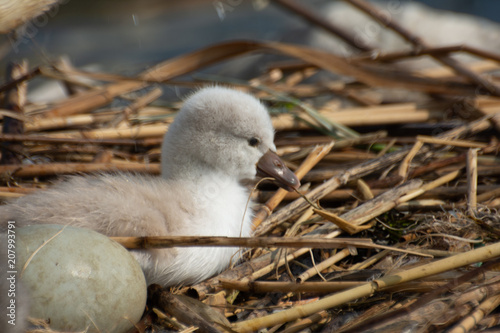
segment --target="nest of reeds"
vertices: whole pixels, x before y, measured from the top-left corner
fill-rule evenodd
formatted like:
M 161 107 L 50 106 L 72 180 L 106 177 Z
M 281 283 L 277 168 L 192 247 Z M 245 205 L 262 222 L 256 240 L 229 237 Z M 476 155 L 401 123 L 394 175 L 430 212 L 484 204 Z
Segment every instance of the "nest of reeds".
M 161 63 L 133 77 L 81 71 L 63 62 L 29 69 L 26 63 L 11 67 L 12 79 L 0 88 L 7 101 L 2 112 L 3 119 L 0 197 L 7 199 L 43 189 L 58 176 L 79 173 L 127 171 L 158 174 L 160 140 L 182 102 L 179 98 L 162 99 L 162 85 L 191 88 L 209 84 L 228 85 L 253 93 L 267 104 L 273 116 L 278 152 L 303 182 L 298 193 L 288 193 L 262 183 L 253 194 L 260 206 L 255 208 L 255 239 L 232 240 L 247 250 L 244 261 L 223 273 L 196 286 L 170 291 L 151 285 L 147 315 L 136 328 L 140 331 L 147 327 L 177 331 L 223 331 L 250 332 L 265 328 L 270 332 L 367 332 L 438 332 L 476 332 L 499 324 L 500 288 L 499 262 L 500 190 L 499 142 L 500 118 L 500 56 L 462 46 L 430 48 L 393 23 L 390 27 L 415 45 L 412 51 L 345 58 L 303 46 L 260 42 L 229 42 L 211 46 Z M 268 70 L 247 81 L 199 74 L 202 68 L 250 53 L 273 52 L 289 58 L 288 62 L 268 63 Z M 67 88 L 68 96 L 63 101 L 45 104 L 26 104 L 26 83 L 34 77 L 59 81 Z M 400 60 L 425 56 L 432 57 L 443 65 L 429 70 L 412 71 L 392 65 Z M 481 59 L 467 66 L 451 58 L 456 51 L 470 53 Z M 338 77 L 313 81 L 317 73 L 333 73 Z M 395 91 L 418 92 L 419 99 L 408 99 Z M 381 21 L 362 1 L 351 1 Z

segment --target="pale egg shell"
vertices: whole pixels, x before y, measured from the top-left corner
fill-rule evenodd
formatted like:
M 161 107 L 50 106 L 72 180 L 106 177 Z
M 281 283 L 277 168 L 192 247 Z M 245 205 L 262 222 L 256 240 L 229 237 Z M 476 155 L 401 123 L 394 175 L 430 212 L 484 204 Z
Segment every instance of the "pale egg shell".
M 30 317 L 48 320 L 52 329 L 66 331 L 81 331 L 88 328 L 88 332 L 105 332 L 120 333 L 125 332 L 140 320 L 144 310 L 147 296 L 147 288 L 144 275 L 138 263 L 127 250 L 107 237 L 92 230 L 59 225 L 34 225 L 16 230 L 17 267 L 21 280 L 31 293 L 31 304 Z

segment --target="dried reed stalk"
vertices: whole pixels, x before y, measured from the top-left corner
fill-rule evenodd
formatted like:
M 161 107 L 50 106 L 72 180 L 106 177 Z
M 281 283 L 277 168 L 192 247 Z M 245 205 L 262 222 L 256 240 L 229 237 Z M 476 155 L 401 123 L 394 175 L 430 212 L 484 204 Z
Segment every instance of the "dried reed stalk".
M 34 142 L 44 143 L 61 144 L 75 144 L 86 145 L 90 144 L 99 145 L 107 145 L 132 146 L 136 146 L 134 145 L 143 146 L 158 144 L 162 141 L 155 139 L 148 138 L 135 140 L 136 139 L 102 139 L 74 138 L 54 137 L 50 136 L 30 135 L 1 134 L 0 134 L 0 141 L 11 141 Z
M 51 138 L 59 138 L 64 139 L 81 138 L 98 140 L 121 139 L 141 139 L 153 137 L 162 137 L 165 133 L 168 127 L 166 124 L 152 124 L 150 125 L 128 126 L 124 128 L 108 128 L 80 131 L 68 131 L 51 134 Z
M 413 251 L 395 248 L 387 246 L 375 244 L 370 239 L 331 239 L 327 240 L 323 238 L 319 239 L 295 237 L 289 237 L 285 238 L 277 237 L 226 237 L 204 236 L 150 236 L 146 237 L 109 237 L 128 249 L 141 249 L 158 248 L 204 246 L 241 247 L 277 247 L 300 248 L 336 248 L 350 246 L 355 247 L 384 249 L 421 256 L 418 251 Z
M 335 111 L 327 110 L 319 110 L 325 119 L 347 126 L 369 126 L 395 124 L 415 123 L 426 122 L 433 120 L 441 120 L 443 117 L 443 112 L 438 108 L 422 108 L 413 103 L 406 103 L 400 105 L 378 106 L 369 106 L 361 108 L 343 109 Z M 306 124 L 298 122 L 291 114 L 283 114 L 273 118 L 273 126 L 278 130 L 305 129 L 310 127 Z
M 466 162 L 467 170 L 467 185 L 468 183 L 467 207 L 471 215 L 474 216 L 477 208 L 477 179 L 478 175 L 477 160 L 477 153 L 478 149 L 476 148 L 474 149 L 469 149 L 467 156 L 467 164 Z
M 296 278 L 297 282 L 302 283 L 313 277 L 317 275 L 321 275 L 320 272 L 330 267 L 345 258 L 352 254 L 350 249 L 344 249 L 339 251 L 333 255 L 329 258 L 319 263 L 315 264 L 310 268 L 302 273 Z
M 83 115 L 77 115 L 65 117 L 34 118 L 30 121 L 26 123 L 26 132 L 38 132 L 42 131 L 75 126 L 85 126 L 93 124 L 96 122 L 108 121 L 112 119 L 112 116 L 104 115 L 85 114 Z
M 147 164 L 127 162 L 120 163 L 97 163 L 93 164 L 89 163 L 58 163 L 46 164 L 24 165 L 10 165 L 0 166 L 0 175 L 6 175 L 20 177 L 28 177 L 47 176 L 68 174 L 77 173 L 89 173 L 100 172 L 119 171 L 134 172 L 158 174 L 160 173 L 160 168 L 159 164 Z
M 364 284 L 364 281 L 349 281 L 327 282 L 303 282 L 299 283 L 291 282 L 272 282 L 250 281 L 241 281 L 222 279 L 219 281 L 223 288 L 229 289 L 233 289 L 248 292 L 255 292 L 259 293 L 270 292 L 281 292 L 285 293 L 292 292 L 303 292 L 326 293 L 334 292 L 344 290 Z
M 304 318 L 292 324 L 283 330 L 282 333 L 291 333 L 300 332 L 305 330 L 309 327 L 316 323 L 318 323 L 325 320 L 329 317 L 329 315 L 327 311 L 321 311 L 319 312 L 314 314 L 306 318 Z
M 467 192 L 467 186 L 455 186 L 453 187 L 440 187 L 432 189 L 421 195 L 420 198 L 425 199 L 449 199 L 464 196 Z M 343 202 L 356 199 L 356 194 L 357 190 L 351 189 L 338 189 L 326 195 L 322 198 L 322 202 Z M 477 191 L 478 193 L 477 201 L 480 202 L 494 198 L 500 194 L 500 190 L 497 185 L 478 185 Z M 268 200 L 274 192 L 272 191 L 260 191 L 257 201 L 262 202 Z M 283 201 L 288 201 L 295 200 L 301 196 L 296 193 L 287 193 Z M 386 189 L 376 188 L 372 188 L 371 192 L 376 196 L 386 191 Z
M 292 292 L 297 293 L 330 293 L 344 290 L 363 285 L 367 281 L 344 281 L 322 282 L 303 282 L 299 283 L 293 282 L 277 282 L 255 281 L 241 281 L 222 279 L 221 278 L 220 283 L 223 288 L 237 290 L 245 292 L 253 292 L 257 293 L 276 292 L 288 293 Z M 426 292 L 437 288 L 443 286 L 446 282 L 435 281 L 417 282 L 412 281 L 395 286 L 387 287 L 384 291 L 397 291 L 409 290 Z
M 398 171 L 398 175 L 403 180 L 408 178 L 408 174 L 411 162 L 417 154 L 419 150 L 423 147 L 423 142 L 417 138 L 417 140 L 414 145 L 410 150 L 407 155 L 403 160 L 400 165 Z
M 474 148 L 485 148 L 488 146 L 487 144 L 469 141 L 464 140 L 460 140 L 454 139 L 455 140 L 447 139 L 441 139 L 433 137 L 418 135 L 417 140 L 422 142 L 424 143 L 428 143 L 438 145 L 448 145 L 457 147 Z

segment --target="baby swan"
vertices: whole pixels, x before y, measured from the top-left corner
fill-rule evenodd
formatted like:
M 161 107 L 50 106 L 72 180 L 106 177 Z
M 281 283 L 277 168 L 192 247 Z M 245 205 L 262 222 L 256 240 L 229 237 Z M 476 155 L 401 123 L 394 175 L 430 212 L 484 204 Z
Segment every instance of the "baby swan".
M 275 154 L 274 131 L 267 110 L 257 99 L 245 93 L 222 87 L 212 87 L 199 90 L 188 98 L 164 137 L 162 148 L 161 177 L 150 177 L 126 174 L 87 176 L 75 176 L 48 189 L 18 199 L 0 208 L 0 225 L 4 226 L 11 219 L 19 226 L 35 224 L 61 224 L 89 228 L 109 236 L 251 236 L 251 212 L 246 210 L 249 191 L 241 182 L 255 177 L 257 170 L 276 179 L 281 187 L 290 190 L 299 186 L 298 179 Z M 179 248 L 132 251 L 145 273 L 148 284 L 156 283 L 166 286 L 198 283 L 224 270 L 229 264 L 237 248 L 211 247 L 186 247 Z

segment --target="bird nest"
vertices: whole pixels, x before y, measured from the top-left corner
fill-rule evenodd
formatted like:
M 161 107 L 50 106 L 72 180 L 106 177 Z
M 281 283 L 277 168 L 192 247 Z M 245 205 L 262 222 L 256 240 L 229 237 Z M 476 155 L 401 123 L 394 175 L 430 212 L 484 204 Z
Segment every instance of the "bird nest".
M 228 85 L 254 94 L 267 105 L 273 117 L 278 152 L 304 184 L 296 193 L 287 193 L 264 181 L 251 192 L 256 202 L 254 223 L 256 239 L 211 239 L 210 245 L 234 243 L 246 249 L 242 260 L 223 273 L 197 285 L 169 290 L 151 285 L 147 311 L 136 329 L 152 328 L 173 331 L 226 331 L 249 332 L 267 328 L 271 332 L 295 332 L 307 329 L 317 332 L 397 332 L 476 331 L 497 325 L 500 317 L 495 310 L 500 303 L 499 244 L 500 168 L 498 162 L 500 118 L 499 56 L 464 47 L 433 48 L 420 46 L 411 51 L 344 58 L 326 52 L 290 44 L 258 42 L 224 42 L 161 63 L 140 74 L 130 77 L 77 70 L 67 63 L 55 63 L 31 69 L 24 63 L 11 66 L 11 80 L 0 87 L 8 102 L 2 111 L 3 119 L 0 198 L 6 200 L 44 189 L 60 175 L 123 171 L 158 175 L 161 137 L 182 104 L 180 97 L 168 94 L 172 87 L 186 91 L 205 85 Z M 205 74 L 200 69 L 251 53 L 280 53 L 287 61 L 268 61 L 266 70 L 247 81 Z M 67 88 L 68 96 L 59 102 L 26 103 L 27 82 L 34 78 L 56 80 Z M 442 66 L 420 71 L 395 66 L 401 59 L 413 59 L 425 55 L 435 58 Z M 449 59 L 457 51 L 470 53 L 482 59 L 466 65 Z M 170 246 L 188 241 L 181 238 L 168 241 Z

